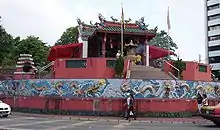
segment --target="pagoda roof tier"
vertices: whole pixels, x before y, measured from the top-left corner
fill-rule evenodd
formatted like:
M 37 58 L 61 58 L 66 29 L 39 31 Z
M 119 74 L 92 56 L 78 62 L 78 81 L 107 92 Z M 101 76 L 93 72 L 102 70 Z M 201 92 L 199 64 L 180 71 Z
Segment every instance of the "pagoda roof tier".
M 88 38 L 92 36 L 98 32 L 118 34 L 122 33 L 121 32 L 122 23 L 116 19 L 112 17 L 111 16 L 112 21 L 107 21 L 100 13 L 98 16 L 100 22 L 96 22 L 94 25 L 90 20 L 90 24 L 86 24 L 83 22 L 78 18 L 77 17 L 77 21 L 79 25 L 79 33 L 81 37 L 82 35 L 83 40 L 88 40 Z M 156 27 L 153 29 L 148 29 L 148 25 L 144 23 L 144 18 L 143 16 L 140 20 L 136 21 L 133 23 L 130 22 L 132 21 L 129 17 L 129 20 L 125 20 L 124 25 L 124 34 L 139 35 L 145 35 L 151 38 L 152 38 L 156 35 L 157 27 Z

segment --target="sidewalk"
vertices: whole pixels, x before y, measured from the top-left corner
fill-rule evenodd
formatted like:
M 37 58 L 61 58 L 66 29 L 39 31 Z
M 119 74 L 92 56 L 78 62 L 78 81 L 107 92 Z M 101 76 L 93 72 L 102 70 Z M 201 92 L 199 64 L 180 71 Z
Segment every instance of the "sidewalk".
M 100 117 L 94 116 L 84 116 L 66 115 L 55 115 L 37 114 L 24 113 L 18 112 L 13 112 L 12 115 L 18 116 L 35 117 L 46 118 L 57 119 L 74 120 L 81 120 L 83 121 L 87 120 L 94 121 L 101 121 L 114 122 L 112 121 L 120 122 L 127 121 L 124 118 L 120 117 L 110 117 L 98 116 Z M 206 120 L 201 117 L 182 118 L 154 118 L 144 117 L 140 117 L 134 122 L 158 123 L 164 123 L 179 124 L 188 123 L 194 124 L 198 124 L 211 123 L 210 121 Z

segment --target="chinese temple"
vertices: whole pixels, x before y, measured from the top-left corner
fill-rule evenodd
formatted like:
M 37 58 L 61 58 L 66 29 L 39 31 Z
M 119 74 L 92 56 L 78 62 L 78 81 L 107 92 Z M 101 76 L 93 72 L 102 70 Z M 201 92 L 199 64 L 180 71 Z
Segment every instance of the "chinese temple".
M 51 48 L 48 58 L 49 61 L 55 62 L 54 72 L 55 74 L 55 78 L 92 78 L 94 77 L 86 77 L 91 74 L 86 74 L 87 76 L 80 74 L 75 74 L 78 73 L 77 69 L 80 70 L 79 73 L 82 72 L 82 68 L 87 69 L 86 73 L 90 72 L 89 68 L 93 68 L 91 75 L 96 75 L 94 78 L 110 78 L 114 77 L 113 75 L 112 68 L 108 68 L 110 62 L 116 60 L 116 54 L 121 53 L 120 50 L 122 50 L 121 39 L 122 26 L 121 22 L 113 17 L 110 17 L 111 20 L 106 20 L 100 13 L 98 16 L 99 21 L 93 24 L 90 20 L 90 24 L 86 24 L 77 17 L 78 27 L 78 32 L 77 39 L 76 43 L 71 43 L 73 44 L 55 46 Z M 173 55 L 174 53 L 162 48 L 150 45 L 147 42 L 156 36 L 157 26 L 153 29 L 148 29 L 148 25 L 144 22 L 144 16 L 139 20 L 134 22 L 133 23 L 131 19 L 125 20 L 125 23 L 123 31 L 123 53 L 126 58 L 133 63 L 129 66 L 124 67 L 128 69 L 135 70 L 130 74 L 135 78 L 152 78 L 169 79 L 171 78 L 160 69 L 149 66 L 151 61 L 168 56 L 169 54 Z M 70 68 L 75 71 L 70 74 L 67 74 L 70 70 Z M 94 70 L 98 71 L 98 75 L 94 74 Z M 139 59 L 138 65 L 134 63 Z M 152 75 L 151 76 L 147 76 L 146 72 L 147 73 Z M 59 63 L 59 67 L 55 65 Z M 61 64 L 65 66 L 60 67 Z M 97 67 L 95 65 L 97 61 Z M 64 69 L 67 68 L 67 70 Z M 158 74 L 155 73 L 158 72 Z
M 77 44 L 71 44 L 63 46 L 54 46 L 51 50 L 48 60 L 53 61 L 59 58 L 79 58 L 98 57 L 102 57 L 115 58 L 116 53 L 121 49 L 121 22 L 118 22 L 118 19 L 111 17 L 112 21 L 107 21 L 100 13 L 98 17 L 100 21 L 93 24 L 90 20 L 90 24 L 86 24 L 78 18 L 77 21 L 79 25 L 78 30 L 78 37 Z M 131 23 L 131 19 L 125 21 L 125 27 L 123 32 L 124 38 L 124 46 L 132 40 L 136 44 L 138 45 L 137 50 L 136 48 L 137 53 L 142 55 L 143 60 L 146 60 L 142 54 L 144 54 L 146 50 L 145 51 L 147 42 L 156 36 L 157 26 L 153 29 L 147 29 L 148 25 L 144 24 L 144 18 L 142 17 L 139 21 L 135 21 L 135 23 Z M 149 46 L 149 59 L 156 59 L 164 57 L 170 54 L 175 54 L 164 49 L 153 46 Z M 126 50 L 124 50 L 124 54 L 126 54 Z
M 124 27 L 119 20 L 111 16 L 109 21 L 100 14 L 98 14 L 99 22 L 87 24 L 83 22 L 78 18 L 78 32 L 75 43 L 64 45 L 53 46 L 50 50 L 48 57 L 50 63 L 43 67 L 39 68 L 30 54 L 20 54 L 14 74 L 14 80 L 2 80 L 0 86 L 0 95 L 2 100 L 11 106 L 15 111 L 45 114 L 56 114 L 94 116 L 119 116 L 126 110 L 125 99 L 128 93 L 132 93 L 137 101 L 134 107 L 140 116 L 167 117 L 185 117 L 194 115 L 198 110 L 197 106 L 198 102 L 192 98 L 196 97 L 198 92 L 203 92 L 213 98 L 219 97 L 220 88 L 218 82 L 203 82 L 206 81 L 211 81 L 211 70 L 207 65 L 194 62 L 186 62 L 183 74 L 183 80 L 172 80 L 178 78 L 172 72 L 174 67 L 171 62 L 164 60 L 162 64 L 153 64 L 159 59 L 170 55 L 174 55 L 174 53 L 162 48 L 154 46 L 148 44 L 150 40 L 156 36 L 157 26 L 153 29 L 149 29 L 143 17 L 133 23 L 131 19 L 125 20 Z M 123 68 L 123 77 L 115 77 L 117 65 L 116 64 L 123 57 L 121 68 Z M 213 105 L 219 101 L 208 98 Z M 51 72 L 45 71 L 47 68 Z

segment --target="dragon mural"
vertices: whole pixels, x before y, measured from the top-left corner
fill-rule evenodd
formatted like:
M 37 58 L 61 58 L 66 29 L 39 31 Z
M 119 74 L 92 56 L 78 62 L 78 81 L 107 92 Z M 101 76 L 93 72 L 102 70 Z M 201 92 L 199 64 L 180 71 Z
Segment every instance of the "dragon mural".
M 53 96 L 72 97 L 97 98 L 101 97 L 112 98 L 121 98 L 125 97 L 129 93 L 133 93 L 136 98 L 173 98 L 177 99 L 184 98 L 195 98 L 198 93 L 205 93 L 211 98 L 216 98 L 220 97 L 220 82 L 211 82 L 191 81 L 169 80 L 147 80 L 129 79 L 125 80 L 119 79 L 61 79 L 63 80 L 57 79 L 46 79 L 44 80 L 37 79 L 33 80 L 6 80 L 0 81 L 0 95 L 8 95 L 13 96 L 17 95 L 28 96 Z

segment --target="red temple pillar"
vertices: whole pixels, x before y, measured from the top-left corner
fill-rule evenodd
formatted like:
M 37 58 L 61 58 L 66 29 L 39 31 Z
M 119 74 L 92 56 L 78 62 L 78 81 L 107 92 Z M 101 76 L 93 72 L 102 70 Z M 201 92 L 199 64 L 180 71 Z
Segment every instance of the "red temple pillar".
M 102 57 L 105 57 L 106 51 L 106 33 L 105 33 L 102 40 Z

